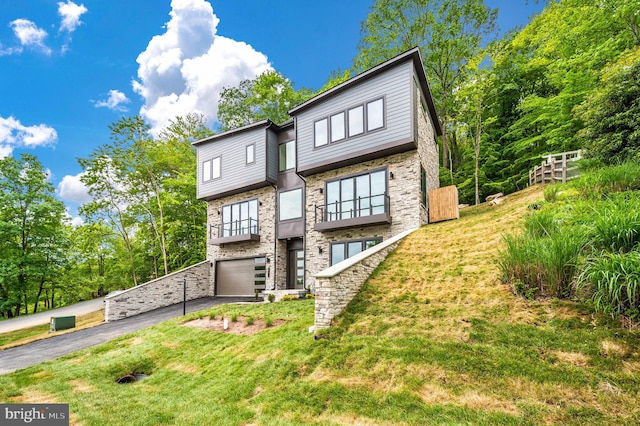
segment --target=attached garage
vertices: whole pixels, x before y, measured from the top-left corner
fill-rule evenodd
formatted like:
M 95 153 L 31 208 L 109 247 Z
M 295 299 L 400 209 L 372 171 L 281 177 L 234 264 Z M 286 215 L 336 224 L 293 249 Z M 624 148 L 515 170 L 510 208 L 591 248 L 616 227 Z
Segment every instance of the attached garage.
M 260 290 L 264 289 L 264 258 L 245 258 L 243 259 L 222 260 L 216 261 L 215 294 L 218 296 L 251 296 L 255 295 L 256 288 Z

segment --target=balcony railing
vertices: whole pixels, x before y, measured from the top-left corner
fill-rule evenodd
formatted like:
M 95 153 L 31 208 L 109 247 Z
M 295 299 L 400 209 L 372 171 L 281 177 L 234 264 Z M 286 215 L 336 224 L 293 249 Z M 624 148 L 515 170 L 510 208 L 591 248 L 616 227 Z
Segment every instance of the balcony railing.
M 257 219 L 250 218 L 252 219 L 247 219 L 222 223 L 222 224 L 215 227 L 211 224 L 209 231 L 209 240 L 210 244 L 218 245 L 222 244 L 246 241 L 260 241 L 259 228 L 259 223 Z M 217 228 L 217 234 L 214 236 L 214 229 Z
M 386 194 L 382 194 L 373 196 L 361 197 L 350 200 L 337 201 L 319 206 L 315 205 L 315 222 L 314 229 L 320 231 L 326 231 L 353 227 L 386 224 L 391 224 L 390 207 L 390 197 Z

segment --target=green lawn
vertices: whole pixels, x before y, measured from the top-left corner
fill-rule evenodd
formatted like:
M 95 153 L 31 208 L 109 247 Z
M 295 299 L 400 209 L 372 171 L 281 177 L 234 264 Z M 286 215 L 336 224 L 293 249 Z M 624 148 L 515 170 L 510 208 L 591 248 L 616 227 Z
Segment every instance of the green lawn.
M 464 209 L 460 220 L 426 226 L 406 239 L 392 255 L 377 269 L 347 311 L 316 341 L 307 329 L 313 322 L 313 300 L 293 301 L 261 305 L 226 305 L 187 317 L 239 316 L 273 320 L 274 325 L 252 335 L 239 335 L 184 326 L 178 318 L 87 350 L 0 378 L 0 402 L 69 402 L 73 424 L 90 425 L 339 425 L 525 425 L 529 424 L 608 425 L 640 424 L 640 337 L 637 330 L 625 330 L 609 317 L 593 315 L 578 303 L 554 300 L 527 302 L 512 295 L 510 288 L 500 283 L 495 258 L 504 233 L 513 231 L 531 202 L 541 196 L 541 189 L 532 188 L 510 197 L 502 206 Z M 123 386 L 114 380 L 132 371 L 150 374 L 147 379 Z

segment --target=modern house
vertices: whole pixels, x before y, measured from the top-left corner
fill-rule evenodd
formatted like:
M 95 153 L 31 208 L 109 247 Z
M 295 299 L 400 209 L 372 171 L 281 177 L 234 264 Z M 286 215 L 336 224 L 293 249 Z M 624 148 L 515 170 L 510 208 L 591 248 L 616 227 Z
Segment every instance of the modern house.
M 404 231 L 417 228 L 428 222 L 428 190 L 438 187 L 438 150 L 435 138 L 441 133 L 434 104 L 418 49 L 412 49 L 290 109 L 291 121 L 280 126 L 266 120 L 197 141 L 197 197 L 208 202 L 208 233 L 207 258 L 211 266 L 211 295 L 253 295 L 257 292 L 280 290 L 313 290 L 315 274 Z

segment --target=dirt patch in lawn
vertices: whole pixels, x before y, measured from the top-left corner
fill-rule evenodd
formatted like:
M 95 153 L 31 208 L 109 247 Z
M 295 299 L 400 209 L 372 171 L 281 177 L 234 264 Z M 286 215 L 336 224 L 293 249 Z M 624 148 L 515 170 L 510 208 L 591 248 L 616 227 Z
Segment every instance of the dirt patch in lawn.
M 182 324 L 186 326 L 206 329 L 226 333 L 230 333 L 240 335 L 252 335 L 267 328 L 273 328 L 284 324 L 287 321 L 280 319 L 273 320 L 269 325 L 263 318 L 257 318 L 250 322 L 249 317 L 238 316 L 236 321 L 232 321 L 227 317 L 226 326 L 225 330 L 225 318 L 205 318 L 192 320 Z

